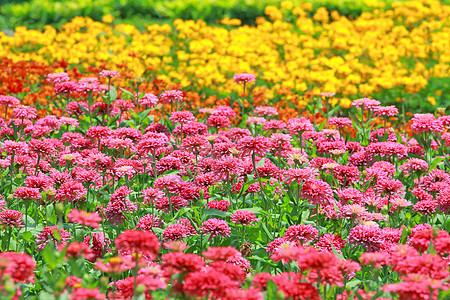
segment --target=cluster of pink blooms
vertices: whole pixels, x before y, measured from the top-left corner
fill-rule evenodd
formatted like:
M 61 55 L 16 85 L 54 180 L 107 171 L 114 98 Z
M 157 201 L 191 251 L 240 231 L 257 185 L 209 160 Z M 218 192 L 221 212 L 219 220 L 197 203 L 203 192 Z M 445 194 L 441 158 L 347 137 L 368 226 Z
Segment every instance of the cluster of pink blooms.
M 378 268 L 387 268 L 397 281 L 379 285 L 384 296 L 398 295 L 399 299 L 437 299 L 440 290 L 449 290 L 450 235 L 445 231 L 450 210 L 450 176 L 448 172 L 449 118 L 429 114 L 415 114 L 411 121 L 412 136 L 392 128 L 373 128 L 369 126 L 355 138 L 349 134 L 360 114 L 376 117 L 381 124 L 396 117 L 398 110 L 395 106 L 382 106 L 381 101 L 365 98 L 355 100 L 351 106 L 358 112 L 350 117 L 331 117 L 319 126 L 306 116 L 294 116 L 286 121 L 278 119 L 278 109 L 267 105 L 255 107 L 245 123 L 232 107 L 224 105 L 200 110 L 201 117 L 192 111 L 174 109 L 159 122 L 136 123 L 143 119 L 136 114 L 129 117 L 131 110 L 157 109 L 185 101 L 186 93 L 179 90 L 167 90 L 158 95 L 138 91 L 108 104 L 102 101 L 108 95 L 108 88 L 98 77 L 85 77 L 76 82 L 71 80 L 67 73 L 53 73 L 46 77 L 57 95 L 67 96 L 66 117 L 47 116 L 37 119 L 36 108 L 21 105 L 14 96 L 0 96 L 0 107 L 12 109 L 12 119 L 0 119 L 0 166 L 11 179 L 0 199 L 0 229 L 2 233 L 0 260 L 0 296 L 4 290 L 1 285 L 5 278 L 15 283 L 34 283 L 36 260 L 46 255 L 47 247 L 64 254 L 66 264 L 73 266 L 75 261 L 90 261 L 85 266 L 109 276 L 108 291 L 99 285 L 87 285 L 85 277 L 71 276 L 66 278 L 65 291 L 73 299 L 130 299 L 140 293 L 147 299 L 164 290 L 172 297 L 203 299 L 262 299 L 275 288 L 288 299 L 319 299 L 332 289 L 340 292 L 336 299 L 371 299 L 377 291 L 366 291 L 364 285 L 348 290 L 349 281 L 355 286 Z M 27 240 L 32 255 L 12 252 L 11 238 Z M 256 75 L 244 73 L 233 76 L 235 83 L 255 82 Z M 117 71 L 102 70 L 99 75 L 109 82 L 120 75 Z M 114 119 L 110 123 L 99 120 Z

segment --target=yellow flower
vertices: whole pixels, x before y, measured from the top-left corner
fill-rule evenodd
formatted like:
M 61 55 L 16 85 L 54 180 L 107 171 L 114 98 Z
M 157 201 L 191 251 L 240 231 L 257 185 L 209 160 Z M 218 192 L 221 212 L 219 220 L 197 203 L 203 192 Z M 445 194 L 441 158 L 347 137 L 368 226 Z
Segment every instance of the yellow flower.
M 433 105 L 434 107 L 436 105 L 436 101 L 434 97 L 433 96 L 429 96 L 428 98 L 427 96 L 427 101 Z
M 290 1 L 283 1 L 280 3 L 280 7 L 283 9 L 291 10 L 293 7 L 293 3 Z
M 102 22 L 107 23 L 108 23 L 108 24 L 113 22 L 115 18 L 110 14 L 106 14 L 108 15 L 104 15 L 102 18 Z

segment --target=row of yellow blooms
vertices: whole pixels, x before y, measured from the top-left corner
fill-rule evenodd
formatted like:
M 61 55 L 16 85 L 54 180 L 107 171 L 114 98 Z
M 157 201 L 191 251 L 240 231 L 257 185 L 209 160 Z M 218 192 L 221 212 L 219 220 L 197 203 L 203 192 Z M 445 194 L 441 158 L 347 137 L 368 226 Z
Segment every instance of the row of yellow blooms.
M 148 72 L 157 72 L 162 80 L 178 83 L 183 87 L 203 88 L 210 87 L 220 92 L 228 92 L 241 88 L 232 81 L 232 74 L 246 72 L 258 74 L 258 79 L 266 83 L 269 95 L 281 89 L 304 91 L 313 86 L 318 91 L 335 92 L 342 95 L 343 107 L 351 96 L 367 95 L 387 89 L 398 87 L 411 94 L 424 89 L 430 77 L 447 78 L 450 72 L 450 7 L 436 0 L 393 2 L 392 9 L 376 8 L 378 2 L 373 2 L 374 9 L 353 20 L 320 7 L 314 14 L 310 13 L 311 6 L 307 3 L 295 8 L 290 1 L 283 1 L 280 8 L 268 6 L 265 11 L 267 17 L 258 18 L 255 26 L 240 26 L 240 20 L 222 19 L 222 25 L 209 25 L 202 21 L 191 21 L 175 20 L 173 24 L 151 25 L 143 32 L 129 24 L 113 24 L 112 16 L 106 16 L 102 22 L 95 22 L 88 18 L 79 17 L 57 29 L 47 25 L 43 31 L 29 30 L 22 27 L 17 27 L 13 36 L 0 33 L 0 56 L 14 59 L 52 63 L 56 61 L 65 60 L 71 64 L 102 66 L 107 65 L 109 69 L 128 70 L 138 77 Z

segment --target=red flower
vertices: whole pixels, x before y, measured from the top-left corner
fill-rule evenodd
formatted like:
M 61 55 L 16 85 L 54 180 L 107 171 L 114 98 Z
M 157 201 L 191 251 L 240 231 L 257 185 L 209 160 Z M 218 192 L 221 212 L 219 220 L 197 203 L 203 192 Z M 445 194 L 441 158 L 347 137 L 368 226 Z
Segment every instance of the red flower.
M 18 282 L 33 282 L 34 272 L 36 265 L 33 259 L 28 255 L 24 253 L 4 252 L 0 254 L 0 278 L 4 278 L 6 276 L 10 276 L 13 281 Z
M 139 275 L 136 279 L 136 286 L 141 285 L 145 287 L 145 299 L 154 299 L 151 295 L 151 291 L 154 291 L 158 289 L 167 289 L 167 284 L 160 279 L 152 276 L 144 275 Z M 133 276 L 122 280 L 118 280 L 115 285 L 118 290 L 122 295 L 124 299 L 130 299 L 134 297 L 134 293 L 135 277 Z
M 204 297 L 208 295 L 214 298 L 222 298 L 224 295 L 226 290 L 230 288 L 239 288 L 239 282 L 233 280 L 228 276 L 212 268 L 206 269 L 208 270 L 189 273 L 186 278 L 183 288 L 188 294 L 197 296 Z
M 81 287 L 80 287 L 73 289 L 71 296 L 70 294 L 70 299 L 73 300 L 97 300 L 106 299 L 106 295 L 102 294 L 98 288 L 93 289 L 89 289 Z
M 221 260 L 225 261 L 228 259 L 237 255 L 239 255 L 240 252 L 236 249 L 230 246 L 226 247 L 210 247 L 204 252 L 202 254 L 206 259 L 215 261 L 217 260 Z
M 161 245 L 158 239 L 154 233 L 150 231 L 148 231 L 124 230 L 115 240 L 115 242 L 117 249 L 122 250 L 133 252 L 141 252 L 147 254 L 151 256 L 155 256 L 159 253 L 159 249 Z
M 172 270 L 176 270 L 176 273 L 189 272 L 194 272 L 199 271 L 203 269 L 205 265 L 205 263 L 202 257 L 195 254 L 186 253 L 180 252 L 170 252 L 162 255 L 162 263 L 161 268 L 169 268 Z

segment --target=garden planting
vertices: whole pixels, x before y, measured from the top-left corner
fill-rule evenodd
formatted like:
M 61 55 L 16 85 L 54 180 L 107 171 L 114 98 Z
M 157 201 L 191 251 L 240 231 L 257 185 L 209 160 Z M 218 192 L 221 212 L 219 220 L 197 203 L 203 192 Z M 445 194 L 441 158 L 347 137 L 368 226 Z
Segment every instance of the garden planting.
M 266 17 L 258 17 L 255 26 L 240 25 L 240 20 L 227 18 L 214 26 L 201 21 L 176 20 L 170 24 L 148 26 L 144 32 L 125 24 L 115 24 L 113 16 L 106 16 L 103 23 L 79 17 L 57 29 L 47 25 L 43 31 L 17 28 L 12 36 L 0 32 L 0 190 L 0 299 L 421 299 L 449 299 L 450 219 L 450 116 L 446 115 L 449 100 L 450 7 L 434 0 L 395 2 L 389 10 L 373 1 L 373 10 L 353 19 L 319 8 L 313 13 L 309 4 L 295 6 L 289 1 L 265 9 Z

